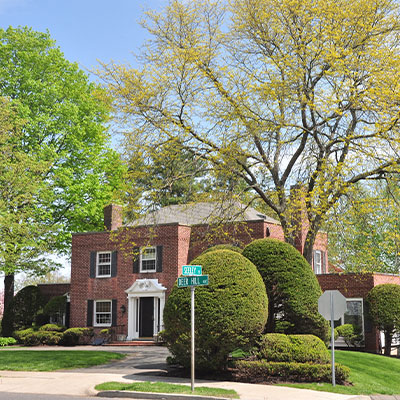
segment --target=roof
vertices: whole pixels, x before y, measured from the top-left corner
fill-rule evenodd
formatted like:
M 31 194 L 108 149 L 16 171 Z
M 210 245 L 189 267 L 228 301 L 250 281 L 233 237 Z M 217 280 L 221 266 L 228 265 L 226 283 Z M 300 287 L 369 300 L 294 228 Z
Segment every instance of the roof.
M 215 202 L 200 202 L 187 204 L 167 206 L 150 213 L 146 216 L 126 225 L 129 226 L 167 224 L 177 223 L 183 225 L 197 225 L 215 223 L 222 220 L 227 222 L 262 221 L 276 224 L 280 224 L 278 221 L 252 208 L 237 202 L 235 203 L 223 204 Z

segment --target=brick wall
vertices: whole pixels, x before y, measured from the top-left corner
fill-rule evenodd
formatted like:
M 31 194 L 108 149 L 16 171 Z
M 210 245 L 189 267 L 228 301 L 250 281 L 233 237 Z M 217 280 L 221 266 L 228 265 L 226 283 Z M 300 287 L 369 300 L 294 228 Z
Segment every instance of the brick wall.
M 48 284 L 39 284 L 37 285 L 42 295 L 45 297 L 46 301 L 49 301 L 51 298 L 64 295 L 65 294 L 70 292 L 70 287 L 71 287 L 70 283 L 52 283 Z

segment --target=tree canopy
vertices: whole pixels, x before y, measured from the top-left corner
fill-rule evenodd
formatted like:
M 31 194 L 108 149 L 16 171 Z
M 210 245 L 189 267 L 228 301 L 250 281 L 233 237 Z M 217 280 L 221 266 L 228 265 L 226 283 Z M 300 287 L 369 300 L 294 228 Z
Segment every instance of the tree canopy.
M 293 243 L 298 220 L 290 217 L 299 208 L 299 201 L 289 195 L 291 186 L 299 184 L 305 204 L 309 229 L 303 253 L 310 262 L 315 237 L 331 207 L 356 183 L 366 179 L 379 179 L 389 171 L 397 171 L 399 163 L 399 111 L 399 3 L 392 0 L 357 0 L 350 2 L 342 0 L 304 0 L 300 2 L 289 0 L 234 0 L 230 1 L 202 0 L 191 2 L 171 0 L 163 11 L 147 11 L 143 23 L 151 37 L 138 57 L 139 68 L 114 64 L 104 65 L 103 76 L 116 99 L 115 106 L 124 120 L 128 146 L 145 144 L 154 149 L 167 141 L 178 137 L 182 145 L 196 157 L 204 159 L 216 170 L 241 179 L 254 194 L 276 213 L 283 227 L 286 241 Z
M 95 230 L 103 228 L 102 209 L 121 187 L 123 168 L 117 153 L 109 148 L 109 138 L 105 127 L 110 109 L 109 101 L 102 88 L 89 82 L 87 75 L 74 63 L 68 62 L 48 33 L 36 32 L 28 28 L 9 28 L 5 30 L 0 29 L 0 95 L 13 110 L 14 123 L 7 122 L 8 116 L 2 118 L 0 129 L 5 135 L 0 144 L 10 157 L 2 167 L 2 179 L 9 183 L 0 189 L 0 246 L 2 250 L 0 257 L 0 269 L 10 276 L 18 271 L 48 272 L 47 266 L 38 262 L 45 253 L 52 251 L 68 253 L 70 248 L 71 231 Z

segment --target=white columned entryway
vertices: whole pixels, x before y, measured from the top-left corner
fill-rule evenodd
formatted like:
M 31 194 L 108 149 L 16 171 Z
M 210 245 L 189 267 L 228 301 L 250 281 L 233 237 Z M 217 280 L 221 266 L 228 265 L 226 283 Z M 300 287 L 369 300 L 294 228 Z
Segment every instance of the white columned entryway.
M 154 318 L 153 323 L 153 329 L 154 335 L 163 329 L 163 311 L 165 304 L 165 293 L 167 289 L 157 281 L 159 279 L 137 279 L 130 288 L 125 291 L 127 293 L 128 301 L 128 333 L 127 340 L 139 338 L 140 326 L 139 314 L 140 312 L 140 299 L 147 297 L 154 297 L 154 305 L 153 303 L 154 310 L 153 314 Z

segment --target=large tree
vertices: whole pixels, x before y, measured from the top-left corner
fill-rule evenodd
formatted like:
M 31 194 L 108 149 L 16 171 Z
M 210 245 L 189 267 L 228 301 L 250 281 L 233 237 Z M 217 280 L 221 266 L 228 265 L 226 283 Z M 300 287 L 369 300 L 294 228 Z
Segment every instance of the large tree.
M 388 171 L 397 171 L 399 163 L 399 128 L 400 72 L 399 37 L 400 23 L 398 2 L 390 0 L 357 0 L 350 2 L 343 0 L 235 0 L 227 1 L 201 0 L 193 2 L 172 0 L 163 11 L 147 13 L 143 24 L 152 37 L 138 58 L 139 68 L 115 64 L 105 65 L 103 75 L 116 99 L 117 110 L 123 117 L 129 143 L 150 143 L 154 146 L 177 136 L 187 150 L 211 163 L 215 169 L 242 178 L 248 186 L 279 218 L 288 242 L 293 244 L 300 219 L 292 217 L 304 201 L 309 228 L 303 252 L 309 262 L 315 238 L 329 210 L 352 185 L 365 179 L 380 178 Z M 297 195 L 290 196 L 290 188 L 296 184 L 299 189 Z
M 17 118 L 21 121 L 20 134 L 14 146 L 13 154 L 25 155 L 29 160 L 30 165 L 37 165 L 34 179 L 29 179 L 33 172 L 26 174 L 21 170 L 19 180 L 26 179 L 25 195 L 32 198 L 28 221 L 41 222 L 32 226 L 41 226 L 45 232 L 30 232 L 15 239 L 13 244 L 21 248 L 20 256 L 33 247 L 20 240 L 28 238 L 40 240 L 46 238 L 47 247 L 33 252 L 29 257 L 16 259 L 6 264 L 2 258 L 0 267 L 6 274 L 7 294 L 12 293 L 13 274 L 18 271 L 48 272 L 48 268 L 39 268 L 38 258 L 48 251 L 68 252 L 72 231 L 103 228 L 101 208 L 111 200 L 114 192 L 120 188 L 123 169 L 118 155 L 109 148 L 109 139 L 104 123 L 108 120 L 109 100 L 98 86 L 89 82 L 87 75 L 78 68 L 77 64 L 67 61 L 48 33 L 36 32 L 28 28 L 10 28 L 0 31 L 0 95 L 11 103 Z M 20 214 L 26 208 L 16 205 L 15 218 L 26 218 Z M 0 237 L 1 246 L 7 246 L 7 237 L 2 233 Z

